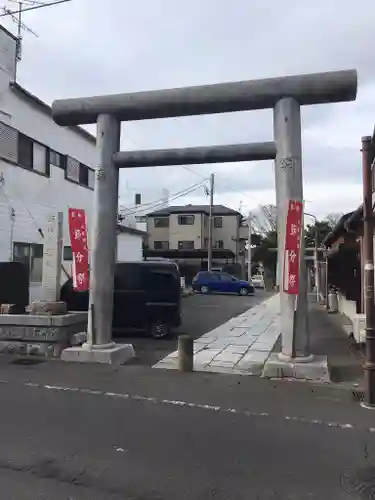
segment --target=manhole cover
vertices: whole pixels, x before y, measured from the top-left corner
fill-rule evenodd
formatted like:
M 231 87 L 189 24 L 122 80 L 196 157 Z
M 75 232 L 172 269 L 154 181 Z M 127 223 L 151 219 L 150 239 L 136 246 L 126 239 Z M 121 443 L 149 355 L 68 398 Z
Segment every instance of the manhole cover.
M 345 491 L 358 500 L 362 500 L 375 499 L 375 467 L 367 467 L 354 471 L 350 471 L 344 474 L 342 481 L 342 484 Z
M 11 360 L 11 364 L 22 365 L 36 365 L 44 362 L 45 361 L 41 359 L 27 358 L 19 358 L 12 361 Z

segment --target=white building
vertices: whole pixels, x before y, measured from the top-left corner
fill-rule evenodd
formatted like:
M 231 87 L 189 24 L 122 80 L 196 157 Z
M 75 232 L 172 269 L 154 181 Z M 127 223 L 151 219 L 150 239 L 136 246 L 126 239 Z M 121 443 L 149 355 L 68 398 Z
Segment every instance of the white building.
M 16 38 L 0 25 L 0 261 L 19 260 L 27 262 L 30 267 L 30 299 L 35 300 L 41 297 L 43 242 L 43 233 L 48 215 L 59 211 L 64 213 L 64 267 L 70 273 L 71 253 L 67 221 L 69 207 L 86 210 L 89 238 L 90 240 L 91 218 L 93 201 L 94 169 L 98 162 L 95 138 L 81 127 L 60 127 L 53 122 L 50 107 L 24 89 L 14 81 L 16 58 Z M 143 233 L 132 228 L 120 227 L 118 239 L 118 260 L 140 260 L 142 256 L 142 243 Z

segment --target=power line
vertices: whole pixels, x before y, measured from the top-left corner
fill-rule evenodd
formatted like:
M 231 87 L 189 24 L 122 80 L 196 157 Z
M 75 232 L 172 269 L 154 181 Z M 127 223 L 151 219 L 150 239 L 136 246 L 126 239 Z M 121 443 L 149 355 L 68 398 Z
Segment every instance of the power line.
M 202 187 L 199 185 L 189 190 L 187 190 L 176 196 L 169 198 L 170 202 L 180 198 L 185 196 L 195 191 L 200 187 Z M 154 210 L 165 205 L 165 200 L 163 200 L 163 201 L 149 207 L 146 210 Z M 146 209 L 140 209 L 142 210 L 137 210 L 129 212 L 127 212 L 123 215 L 129 215 L 137 213 L 144 212 L 145 210 Z
M 138 205 L 136 210 L 126 211 L 123 212 L 123 215 L 129 215 L 137 213 L 144 212 L 145 210 L 149 210 L 154 209 L 165 204 L 165 198 L 161 198 L 151 202 L 139 205 Z M 200 188 L 208 179 L 204 179 L 204 181 L 200 182 L 173 194 L 168 199 L 171 201 L 181 198 Z
M 226 185 L 226 189 L 230 191 L 239 193 L 248 198 L 251 199 L 261 205 L 265 204 L 265 202 L 260 201 L 260 200 L 235 188 L 231 188 Z M 181 167 L 190 172 L 194 174 L 203 178 L 204 178 L 204 175 L 190 168 L 185 165 L 181 165 Z M 221 176 L 223 176 L 224 175 L 220 172 L 217 171 L 213 172 L 216 177 L 216 179 Z
M 72 1 L 73 0 L 56 0 L 56 1 L 48 3 L 43 3 L 35 2 L 36 5 L 33 5 L 29 7 L 25 8 L 19 8 L 19 10 L 15 11 L 11 11 L 7 9 L 6 10 L 3 14 L 0 14 L 0 18 L 2 17 L 15 15 L 19 15 L 20 12 L 24 13 L 25 12 L 42 8 L 56 5 Z M 17 3 L 21 4 L 23 2 L 17 2 Z
M 189 167 L 188 167 L 185 165 L 181 165 L 181 167 L 190 172 L 191 173 L 192 173 L 200 177 L 205 178 L 204 175 L 198 172 L 197 172 Z
M 165 202 L 165 198 L 163 197 L 164 198 L 159 198 L 150 202 L 137 205 L 137 208 L 144 207 L 160 203 Z M 200 182 L 202 183 L 195 184 L 187 187 L 171 195 L 172 197 L 177 196 L 186 191 L 192 189 L 192 188 L 201 186 L 204 183 Z
M 15 82 L 17 79 L 17 63 L 21 61 L 22 57 L 22 31 L 27 31 L 37 37 L 39 36 L 23 22 L 23 16 L 24 12 L 26 12 L 37 9 L 54 6 L 60 4 L 72 1 L 73 0 L 56 0 L 52 2 L 48 3 L 41 2 L 30 0 L 8 0 L 18 4 L 19 9 L 14 11 L 9 9 L 5 7 L 2 8 L 3 12 L 0 16 L 1 18 L 9 16 L 13 22 L 17 25 L 16 57 L 16 62 L 14 72 L 14 76 Z

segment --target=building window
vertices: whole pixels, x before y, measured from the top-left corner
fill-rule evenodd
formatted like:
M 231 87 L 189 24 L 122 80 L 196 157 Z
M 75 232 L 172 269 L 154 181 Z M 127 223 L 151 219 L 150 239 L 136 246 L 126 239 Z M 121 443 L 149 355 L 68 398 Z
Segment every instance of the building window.
M 50 150 L 49 154 L 49 158 L 50 164 L 63 169 L 65 168 L 63 155 L 53 150 Z
M 154 241 L 154 249 L 157 250 L 168 250 L 169 248 L 169 241 Z
M 22 166 L 31 169 L 33 168 L 33 154 L 34 150 L 33 145 L 33 140 L 19 132 L 18 137 L 18 163 Z
M 194 225 L 195 217 L 194 215 L 179 215 L 178 218 L 178 224 L 181 225 Z
M 154 218 L 154 227 L 157 228 L 165 228 L 169 227 L 169 217 L 157 217 L 159 218 Z
M 66 178 L 77 183 L 79 183 L 80 170 L 80 162 L 77 160 L 69 156 L 67 156 L 66 161 Z
M 18 155 L 18 131 L 10 127 L 2 122 L 0 122 L 0 156 L 6 159 L 17 163 Z
M 89 183 L 89 170 L 87 166 L 81 163 L 80 162 L 79 171 L 79 183 L 83 185 L 88 187 Z
M 33 145 L 33 169 L 38 172 L 48 175 L 49 173 L 49 167 L 47 161 L 47 148 L 44 146 L 38 143 L 34 142 Z
M 214 217 L 214 227 L 217 228 L 222 228 L 223 226 L 223 218 L 221 216 L 218 216 Z
M 43 244 L 37 244 L 21 243 L 15 242 L 13 245 L 13 260 L 16 261 L 21 262 L 28 268 L 29 272 L 29 276 L 30 282 L 40 283 L 42 280 L 43 254 Z
M 215 244 L 215 248 L 219 249 L 223 249 L 224 248 L 224 244 L 223 240 L 216 240 Z
M 181 250 L 194 250 L 194 241 L 178 241 L 178 249 Z
M 63 260 L 66 261 L 71 261 L 73 260 L 73 256 L 71 247 L 69 246 L 64 246 L 63 251 Z

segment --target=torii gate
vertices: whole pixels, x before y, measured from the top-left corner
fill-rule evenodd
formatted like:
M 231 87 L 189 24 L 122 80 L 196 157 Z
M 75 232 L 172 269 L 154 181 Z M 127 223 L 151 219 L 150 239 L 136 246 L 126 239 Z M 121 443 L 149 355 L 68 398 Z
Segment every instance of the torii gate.
M 260 160 L 276 158 L 275 173 L 278 220 L 278 265 L 282 269 L 287 203 L 287 199 L 303 200 L 300 106 L 322 104 L 355 100 L 357 91 L 357 71 L 347 70 L 285 77 L 143 92 L 61 100 L 54 101 L 52 108 L 53 118 L 58 125 L 67 126 L 97 123 L 97 145 L 100 157 L 95 179 L 90 285 L 90 301 L 87 342 L 81 349 L 75 348 L 70 359 L 79 361 L 118 362 L 126 361 L 130 352 L 129 346 L 117 345 L 112 342 L 113 282 L 115 259 L 119 172 L 118 168 Z M 274 143 L 242 144 L 204 148 L 119 152 L 121 121 L 128 121 L 265 109 L 274 110 Z M 282 348 L 282 357 L 293 362 L 310 360 L 307 314 L 306 281 L 301 278 L 296 311 L 294 297 L 280 291 Z M 300 275 L 304 277 L 304 268 Z

